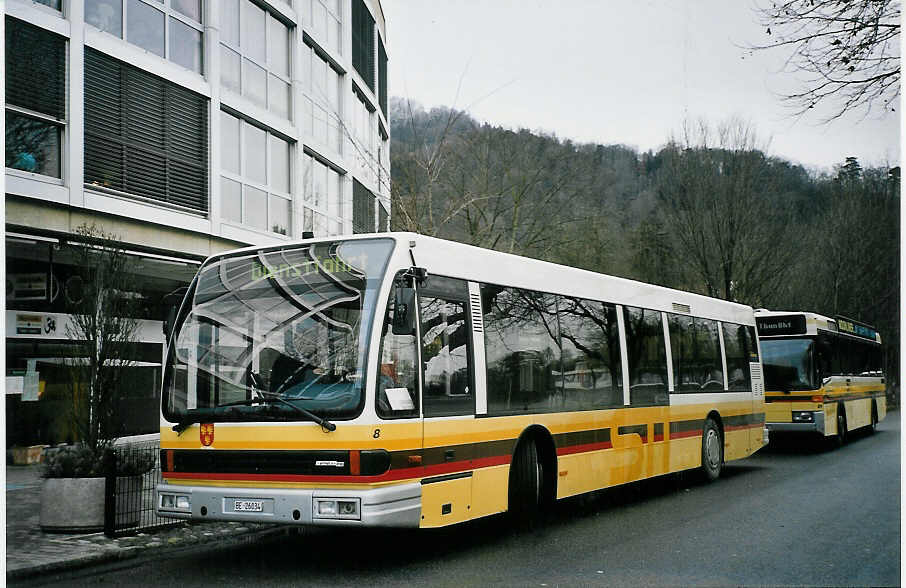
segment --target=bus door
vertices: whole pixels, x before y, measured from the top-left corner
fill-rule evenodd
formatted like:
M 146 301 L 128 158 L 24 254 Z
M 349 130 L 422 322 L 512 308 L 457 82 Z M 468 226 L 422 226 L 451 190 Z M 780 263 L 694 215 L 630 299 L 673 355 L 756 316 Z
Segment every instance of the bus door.
M 472 485 L 472 463 L 475 445 L 472 434 L 475 417 L 475 399 L 474 372 L 467 281 L 430 275 L 419 288 L 419 331 L 422 380 L 423 434 L 423 464 L 425 472 L 422 489 L 422 527 L 431 527 L 471 519 Z

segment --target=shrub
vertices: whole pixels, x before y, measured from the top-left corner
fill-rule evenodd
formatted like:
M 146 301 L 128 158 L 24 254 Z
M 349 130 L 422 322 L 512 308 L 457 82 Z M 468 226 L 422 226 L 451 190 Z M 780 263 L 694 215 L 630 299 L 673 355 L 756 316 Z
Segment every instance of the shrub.
M 115 467 L 117 476 L 128 476 L 141 475 L 151 470 L 155 464 L 155 452 L 146 450 L 131 450 L 127 447 L 116 451 L 108 445 L 93 449 L 88 445 L 82 443 L 78 444 L 45 450 L 44 469 L 43 476 L 47 478 L 72 478 L 105 477 L 112 463 L 111 454 L 116 456 Z

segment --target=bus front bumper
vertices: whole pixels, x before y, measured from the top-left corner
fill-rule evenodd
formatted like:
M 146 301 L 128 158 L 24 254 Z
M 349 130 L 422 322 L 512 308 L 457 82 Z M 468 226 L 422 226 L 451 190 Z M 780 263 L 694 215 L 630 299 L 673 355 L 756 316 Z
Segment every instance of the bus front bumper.
M 211 520 L 312 525 L 386 527 L 419 527 L 421 515 L 421 486 L 418 482 L 363 490 L 273 488 L 244 488 L 158 484 L 155 496 L 155 511 L 159 516 L 203 521 Z
M 767 422 L 766 427 L 770 432 L 785 433 L 817 433 L 823 435 L 825 434 L 825 416 L 823 411 L 793 411 L 793 419 L 797 422 Z

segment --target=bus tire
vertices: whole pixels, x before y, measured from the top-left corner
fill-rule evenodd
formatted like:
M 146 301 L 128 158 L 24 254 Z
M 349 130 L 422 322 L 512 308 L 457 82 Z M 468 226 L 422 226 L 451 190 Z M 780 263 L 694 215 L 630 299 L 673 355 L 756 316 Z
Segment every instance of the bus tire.
M 837 431 L 835 439 L 835 444 L 837 447 L 841 447 L 846 443 L 847 437 L 847 427 L 845 409 L 845 407 L 842 403 L 837 405 L 836 413 Z
M 876 401 L 873 400 L 871 410 L 871 422 L 869 432 L 870 434 L 874 434 L 877 430 L 878 424 L 878 419 L 877 406 Z
M 542 495 L 543 467 L 539 458 L 535 442 L 530 436 L 521 441 L 517 447 L 510 470 L 509 483 L 509 504 L 508 508 L 516 523 L 530 522 L 535 519 L 539 513 Z
M 717 479 L 720 475 L 724 459 L 723 441 L 720 429 L 715 421 L 710 416 L 705 421 L 703 429 L 701 457 L 702 461 L 701 470 L 707 482 L 711 482 Z

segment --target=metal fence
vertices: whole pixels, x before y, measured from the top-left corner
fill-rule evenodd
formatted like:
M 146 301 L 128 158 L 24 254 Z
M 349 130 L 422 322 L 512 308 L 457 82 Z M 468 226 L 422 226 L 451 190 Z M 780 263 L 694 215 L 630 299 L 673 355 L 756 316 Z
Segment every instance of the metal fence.
M 160 517 L 155 512 L 155 488 L 162 480 L 159 458 L 159 442 L 155 440 L 115 446 L 111 458 L 110 471 L 116 471 L 116 475 L 108 475 L 106 480 L 105 495 L 105 512 L 104 533 L 109 537 L 126 535 L 149 529 L 179 524 L 180 520 L 167 517 Z

